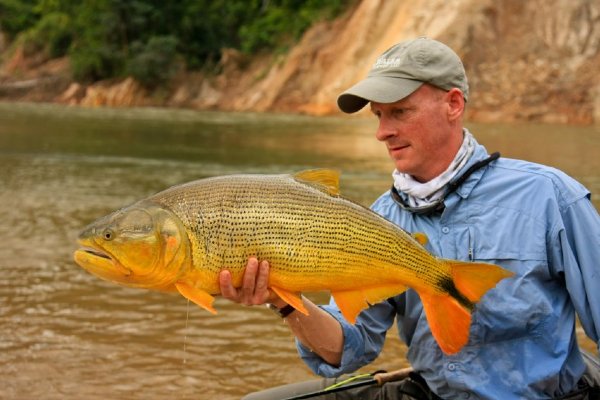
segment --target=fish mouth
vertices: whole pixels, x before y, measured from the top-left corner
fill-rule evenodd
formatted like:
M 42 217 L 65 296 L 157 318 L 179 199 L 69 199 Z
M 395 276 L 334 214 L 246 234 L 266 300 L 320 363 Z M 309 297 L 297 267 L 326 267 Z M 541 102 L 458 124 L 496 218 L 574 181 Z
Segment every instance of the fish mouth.
M 94 257 L 104 258 L 112 261 L 112 257 L 107 253 L 103 251 L 92 248 L 86 247 L 85 247 L 78 250 L 89 254 L 90 255 Z
M 74 256 L 74 261 L 83 268 L 96 275 L 107 278 L 128 277 L 132 275 L 132 271 L 125 267 L 107 252 L 100 249 L 87 246 L 84 246 L 75 251 Z

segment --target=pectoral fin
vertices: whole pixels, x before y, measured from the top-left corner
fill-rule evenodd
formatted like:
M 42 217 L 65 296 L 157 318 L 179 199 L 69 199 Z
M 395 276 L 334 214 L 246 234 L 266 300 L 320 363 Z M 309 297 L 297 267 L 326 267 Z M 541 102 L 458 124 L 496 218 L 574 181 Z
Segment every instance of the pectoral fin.
M 370 287 L 354 290 L 332 292 L 335 301 L 345 319 L 354 325 L 357 316 L 362 310 L 367 308 L 372 305 L 399 294 L 405 291 L 407 287 L 400 284 L 393 284 L 395 285 Z
M 280 288 L 274 287 L 270 287 L 280 298 L 293 307 L 297 310 L 306 315 L 308 315 L 308 311 L 305 307 L 300 296 L 297 294 Z
M 216 314 L 217 312 L 212 305 L 214 301 L 214 297 L 208 293 L 200 289 L 198 289 L 186 283 L 180 282 L 176 282 L 175 286 L 181 295 L 213 314 Z

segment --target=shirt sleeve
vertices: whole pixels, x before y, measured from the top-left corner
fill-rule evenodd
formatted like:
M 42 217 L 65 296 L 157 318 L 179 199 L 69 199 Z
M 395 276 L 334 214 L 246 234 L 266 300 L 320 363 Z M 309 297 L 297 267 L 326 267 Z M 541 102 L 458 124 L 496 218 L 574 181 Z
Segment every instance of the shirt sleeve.
M 558 272 L 564 274 L 565 283 L 581 324 L 587 336 L 596 342 L 599 349 L 600 325 L 600 217 L 587 196 L 576 201 L 561 212 L 562 222 L 555 233 L 557 238 L 558 245 L 550 247 L 549 252 L 553 258 L 553 263 Z
M 387 301 L 374 305 L 360 313 L 354 325 L 347 323 L 332 298 L 330 304 L 321 307 L 334 317 L 341 324 L 344 337 L 344 344 L 341 364 L 337 367 L 329 364 L 296 339 L 296 343 L 300 356 L 313 372 L 319 375 L 327 377 L 333 377 L 352 372 L 374 360 L 380 353 L 388 330 L 392 325 L 396 313 L 393 305 Z

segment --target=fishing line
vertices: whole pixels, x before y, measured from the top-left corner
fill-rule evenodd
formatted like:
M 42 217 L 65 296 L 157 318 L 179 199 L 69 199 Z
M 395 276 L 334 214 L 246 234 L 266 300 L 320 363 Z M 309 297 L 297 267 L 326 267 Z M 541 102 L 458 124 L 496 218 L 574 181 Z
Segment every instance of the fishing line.
M 186 307 L 186 317 L 184 333 L 183 352 L 183 364 L 185 365 L 187 362 L 187 338 L 188 328 L 189 314 L 189 310 L 190 300 L 188 299 Z
M 189 311 L 190 301 L 188 298 L 186 306 L 186 318 L 184 332 L 183 350 L 182 371 L 183 382 L 182 384 L 181 399 L 186 399 L 187 397 L 186 389 L 191 390 L 190 384 L 187 378 L 187 370 L 186 366 L 187 360 L 187 337 L 188 333 Z
M 325 392 L 343 386 L 347 384 L 355 381 L 358 380 L 371 378 L 374 374 L 375 373 L 364 373 L 366 374 L 362 374 L 354 376 L 336 383 L 329 386 L 322 390 Z

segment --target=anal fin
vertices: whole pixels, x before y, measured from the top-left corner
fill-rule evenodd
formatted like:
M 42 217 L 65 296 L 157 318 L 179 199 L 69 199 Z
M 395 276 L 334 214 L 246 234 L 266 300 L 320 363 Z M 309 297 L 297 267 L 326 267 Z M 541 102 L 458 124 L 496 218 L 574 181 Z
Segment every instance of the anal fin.
M 345 319 L 350 323 L 354 324 L 359 313 L 365 309 L 372 305 L 399 294 L 405 291 L 407 287 L 401 284 L 370 287 L 353 290 L 331 292 L 335 301 Z
M 217 314 L 217 312 L 212 305 L 214 301 L 214 297 L 208 293 L 200 289 L 198 289 L 186 283 L 180 282 L 176 282 L 175 286 L 180 294 L 191 301 L 213 314 Z

